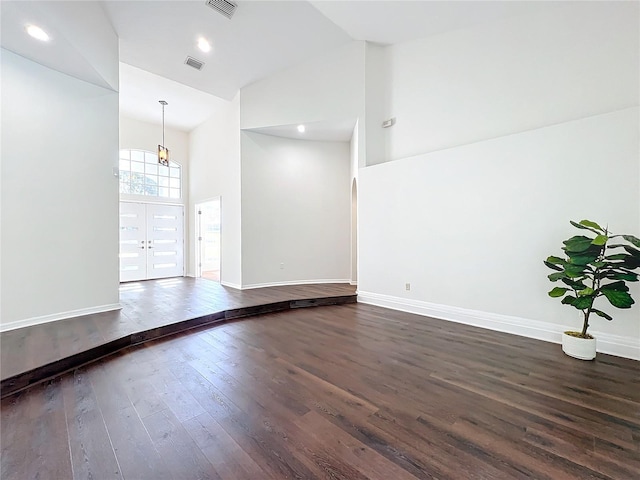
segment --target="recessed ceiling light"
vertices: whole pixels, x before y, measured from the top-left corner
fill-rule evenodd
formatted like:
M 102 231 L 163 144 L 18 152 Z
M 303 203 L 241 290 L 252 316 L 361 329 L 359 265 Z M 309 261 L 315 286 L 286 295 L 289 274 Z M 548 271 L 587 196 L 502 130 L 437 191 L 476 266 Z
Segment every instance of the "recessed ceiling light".
M 304 133 L 305 131 L 305 126 L 303 125 L 298 125 L 297 130 L 299 131 L 297 132 Z
M 26 28 L 27 33 L 34 38 L 35 38 L 41 41 L 48 41 L 50 38 L 48 34 L 42 29 L 39 27 L 35 25 L 27 25 Z
M 207 51 L 208 53 L 211 49 L 211 45 L 209 41 L 203 37 L 200 37 L 198 40 L 197 45 L 200 50 L 206 53 Z

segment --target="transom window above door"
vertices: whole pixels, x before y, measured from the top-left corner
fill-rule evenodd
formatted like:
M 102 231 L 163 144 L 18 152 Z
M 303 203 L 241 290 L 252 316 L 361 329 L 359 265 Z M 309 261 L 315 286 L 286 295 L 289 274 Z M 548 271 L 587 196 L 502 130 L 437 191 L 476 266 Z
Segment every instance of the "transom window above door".
M 119 168 L 119 190 L 121 194 L 131 194 L 176 199 L 181 199 L 181 168 L 180 164 L 170 161 L 168 167 L 158 163 L 157 153 L 139 150 L 123 149 L 120 151 Z

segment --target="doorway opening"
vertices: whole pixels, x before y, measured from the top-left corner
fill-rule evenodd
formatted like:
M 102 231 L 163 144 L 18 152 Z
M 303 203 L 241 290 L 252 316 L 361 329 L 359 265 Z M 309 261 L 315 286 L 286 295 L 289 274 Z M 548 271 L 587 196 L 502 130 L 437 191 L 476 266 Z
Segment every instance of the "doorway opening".
M 196 205 L 197 230 L 196 235 L 196 276 L 215 281 L 220 283 L 221 277 L 221 197 L 216 198 Z

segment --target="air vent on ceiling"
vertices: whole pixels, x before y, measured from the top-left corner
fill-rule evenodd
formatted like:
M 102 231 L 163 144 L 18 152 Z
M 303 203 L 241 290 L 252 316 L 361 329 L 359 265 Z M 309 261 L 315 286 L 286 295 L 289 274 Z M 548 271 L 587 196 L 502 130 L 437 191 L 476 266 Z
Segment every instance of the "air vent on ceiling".
M 184 63 L 189 66 L 194 68 L 198 70 L 199 70 L 203 69 L 204 63 L 192 57 L 188 56 L 187 57 Z
M 223 15 L 230 19 L 234 14 L 237 7 L 237 3 L 229 0 L 206 0 L 206 5 L 217 11 Z

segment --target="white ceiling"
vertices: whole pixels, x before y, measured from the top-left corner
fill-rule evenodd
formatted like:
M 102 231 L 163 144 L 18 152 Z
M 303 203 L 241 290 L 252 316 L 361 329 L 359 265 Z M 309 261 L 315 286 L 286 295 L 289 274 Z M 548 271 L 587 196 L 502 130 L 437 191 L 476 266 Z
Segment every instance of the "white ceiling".
M 87 2 L 82 3 L 34 1 L 14 1 L 0 0 L 0 35 L 2 47 L 37 63 L 105 88 L 111 88 L 117 85 L 117 75 L 115 70 L 113 78 L 98 71 L 89 59 L 91 54 L 95 52 L 94 43 L 104 40 L 105 34 L 113 36 L 108 25 L 96 21 L 92 14 L 101 11 Z M 43 43 L 28 36 L 24 27 L 29 24 L 34 24 L 44 28 L 50 37 L 50 42 Z M 92 42 L 79 42 L 77 38 L 87 30 L 91 32 Z
M 123 114 L 146 121 L 159 122 L 161 117 L 160 99 L 168 100 L 165 124 L 188 132 L 202 122 L 222 99 L 232 99 L 239 89 L 262 78 L 354 40 L 365 40 L 383 44 L 391 44 L 429 36 L 510 15 L 526 14 L 556 2 L 478 1 L 256 1 L 238 0 L 238 7 L 232 19 L 228 19 L 205 5 L 205 0 L 117 1 L 98 2 L 109 18 L 120 42 L 120 101 Z M 86 2 L 16 2 L 3 0 L 0 4 L 2 16 L 2 46 L 19 54 L 57 70 L 106 87 L 105 82 L 83 56 L 81 47 L 65 40 L 64 30 L 70 23 L 83 21 L 78 5 Z M 25 20 L 39 23 L 59 39 L 45 50 L 24 33 Z M 316 125 L 319 136 L 342 136 L 349 127 L 337 121 L 334 133 L 329 132 L 326 125 Z M 293 126 L 263 128 L 261 133 L 296 137 Z M 195 47 L 199 35 L 213 42 L 213 50 L 205 55 Z M 183 63 L 188 54 L 206 63 L 200 72 Z
M 356 123 L 356 119 L 341 119 L 337 120 L 331 120 L 308 123 L 304 124 L 305 130 L 303 134 L 298 131 L 298 124 L 272 126 L 246 129 L 243 130 L 258 133 L 273 136 L 312 141 L 329 141 L 346 142 L 351 140 L 354 128 Z
M 355 40 L 363 40 L 386 45 L 422 38 L 491 21 L 508 16 L 528 14 L 542 8 L 546 8 L 554 2 L 534 0 L 530 1 L 511 0 L 499 1 L 470 0 L 432 1 L 421 0 L 407 1 L 367 1 L 346 0 L 342 1 L 311 1 L 312 5 Z
M 207 7 L 204 0 L 186 1 L 106 1 L 102 4 L 120 39 L 120 61 L 229 100 L 240 88 L 279 70 L 351 41 L 351 37 L 306 1 L 240 1 L 232 20 Z M 213 49 L 208 53 L 201 52 L 196 46 L 199 35 L 213 42 Z M 187 54 L 205 63 L 202 70 L 198 71 L 184 64 Z
M 128 117 L 152 123 L 160 123 L 162 118 L 162 108 L 158 100 L 164 100 L 169 103 L 165 108 L 165 125 L 169 127 L 188 132 L 208 119 L 214 109 L 222 106 L 227 101 L 218 97 L 166 78 L 126 64 L 120 63 L 120 87 L 119 98 L 121 114 Z

